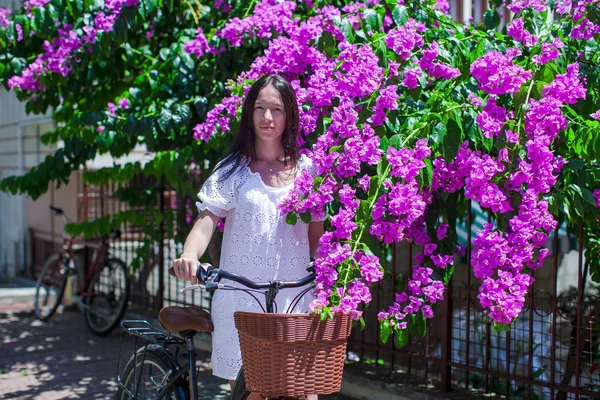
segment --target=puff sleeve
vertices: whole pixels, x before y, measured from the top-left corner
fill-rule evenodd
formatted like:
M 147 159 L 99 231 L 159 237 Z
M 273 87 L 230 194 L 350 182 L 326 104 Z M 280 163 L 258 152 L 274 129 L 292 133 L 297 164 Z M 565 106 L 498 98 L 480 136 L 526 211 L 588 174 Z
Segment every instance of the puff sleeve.
M 228 212 L 236 207 L 238 187 L 238 181 L 237 176 L 241 171 L 236 171 L 229 176 L 225 177 L 231 169 L 232 165 L 227 165 L 214 171 L 205 182 L 198 194 L 199 201 L 195 203 L 199 211 L 207 210 L 219 217 L 225 217 Z

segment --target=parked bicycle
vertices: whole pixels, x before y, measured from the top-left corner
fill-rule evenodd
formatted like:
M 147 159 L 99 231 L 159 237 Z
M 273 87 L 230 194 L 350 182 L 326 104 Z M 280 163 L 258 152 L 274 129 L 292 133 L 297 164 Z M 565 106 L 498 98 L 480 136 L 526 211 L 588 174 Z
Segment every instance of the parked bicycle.
M 83 311 L 86 324 L 93 333 L 103 336 L 111 332 L 117 325 L 123 316 L 127 308 L 130 293 L 129 280 L 126 265 L 122 260 L 110 256 L 108 239 L 117 239 L 120 235 L 120 231 L 115 231 L 98 241 L 90 241 L 71 236 L 65 236 L 61 250 L 49 257 L 42 267 L 37 280 L 34 302 L 35 317 L 43 321 L 48 320 L 56 311 L 62 302 L 69 276 L 77 275 L 74 300 Z M 79 260 L 78 253 L 92 251 L 89 268 L 85 271 L 85 261 Z M 61 208 L 50 206 L 50 210 L 56 215 L 62 216 L 66 223 L 70 221 Z
M 198 289 L 213 292 L 217 290 L 243 290 L 257 300 L 265 313 L 239 312 L 234 313 L 237 328 L 239 332 L 244 366 L 236 379 L 232 394 L 232 400 L 246 400 L 251 390 L 278 398 L 298 398 L 305 394 L 327 394 L 339 391 L 346 347 L 346 343 L 352 323 L 347 315 L 339 315 L 337 319 L 321 321 L 316 314 L 275 314 L 277 293 L 282 289 L 306 286 L 314 281 L 315 273 L 311 270 L 309 275 L 297 281 L 286 282 L 282 281 L 254 282 L 244 277 L 204 264 L 197 272 L 200 283 L 183 288 L 182 292 Z M 130 320 L 121 322 L 122 333 L 117 376 L 119 388 L 116 398 L 121 400 L 128 399 L 155 399 L 198 400 L 198 388 L 194 341 L 194 336 L 199 332 L 213 332 L 213 326 L 209 313 L 201 308 L 192 306 L 186 307 L 172 306 L 163 308 L 159 314 L 159 321 L 167 332 L 154 329 L 146 320 Z M 134 352 L 121 373 L 121 357 L 123 338 L 125 332 L 135 337 Z M 267 335 L 278 336 L 276 342 L 269 342 L 268 338 L 258 338 L 246 329 L 247 322 L 254 324 L 262 319 L 271 321 L 271 326 L 258 326 L 259 331 L 268 331 Z M 313 287 L 309 287 L 299 293 L 290 306 L 288 311 L 293 311 L 300 299 Z M 295 347 L 294 340 L 282 340 L 282 336 L 303 336 L 303 340 L 297 340 L 301 347 Z M 222 284 L 222 278 L 242 284 L 246 289 Z M 299 329 L 287 323 L 294 320 L 309 321 Z M 266 310 L 255 295 L 257 292 L 265 295 Z M 301 378 L 290 382 L 283 371 L 287 371 Z M 259 353 L 247 358 L 250 346 Z M 325 381 L 315 384 L 316 376 Z M 139 346 L 138 339 L 143 339 L 146 344 Z M 262 383 L 260 378 L 266 378 L 267 384 Z M 332 364 L 332 355 L 338 358 Z M 253 360 L 251 369 L 248 360 Z M 307 342 L 310 348 L 303 347 Z M 247 340 L 241 339 L 248 334 Z

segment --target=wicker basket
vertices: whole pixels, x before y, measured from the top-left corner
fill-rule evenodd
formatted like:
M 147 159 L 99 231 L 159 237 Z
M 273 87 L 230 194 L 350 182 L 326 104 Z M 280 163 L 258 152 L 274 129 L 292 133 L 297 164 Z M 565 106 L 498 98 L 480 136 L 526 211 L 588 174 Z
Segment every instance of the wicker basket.
M 238 311 L 234 313 L 235 324 L 239 335 L 247 390 L 271 396 L 297 396 L 313 394 L 328 394 L 340 391 L 347 343 L 351 328 L 351 320 L 348 315 L 336 314 L 333 320 L 321 321 L 318 315 L 310 314 L 270 314 Z

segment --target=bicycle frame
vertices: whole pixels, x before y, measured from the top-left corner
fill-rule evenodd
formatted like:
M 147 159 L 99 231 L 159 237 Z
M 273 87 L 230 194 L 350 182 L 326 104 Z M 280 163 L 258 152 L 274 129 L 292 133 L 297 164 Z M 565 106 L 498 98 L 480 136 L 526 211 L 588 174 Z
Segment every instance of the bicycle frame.
M 76 269 L 76 273 L 84 272 L 84 280 L 76 279 L 77 296 L 84 298 L 94 294 L 88 292 L 91 280 L 95 273 L 100 270 L 104 261 L 109 247 L 104 238 L 99 242 L 89 241 L 73 237 L 66 237 L 64 241 L 60 254 L 61 260 L 62 263 L 69 262 L 65 260 L 65 256 L 76 263 L 76 259 L 74 245 L 83 245 L 85 249 L 89 248 L 95 250 L 95 255 L 92 259 L 91 265 L 86 269 L 84 271 L 85 263 L 80 271 Z
M 60 253 L 60 261 L 64 265 L 68 267 L 68 260 L 73 260 L 76 267 L 74 272 L 78 273 L 82 272 L 77 269 L 74 245 L 82 245 L 84 249 L 90 248 L 95 250 L 96 254 L 93 258 L 90 268 L 83 271 L 83 280 L 77 279 L 77 290 L 76 295 L 81 298 L 84 298 L 94 294 L 88 292 L 89 287 L 94 274 L 102 268 L 104 262 L 107 258 L 109 246 L 107 242 L 107 238 L 103 237 L 100 241 L 91 241 L 72 236 L 65 236 Z M 51 206 L 50 209 L 55 215 L 60 215 L 66 223 L 70 222 L 69 219 L 61 209 Z M 85 267 L 85 263 L 80 267 Z
M 117 371 L 120 371 L 123 335 L 127 332 L 135 337 L 134 346 L 134 350 L 136 357 L 134 372 L 134 382 L 135 392 L 133 393 L 127 389 L 121 380 L 119 373 L 117 375 L 117 383 L 127 394 L 131 399 L 136 399 L 138 395 L 139 387 L 141 381 L 137 375 L 137 369 L 138 337 L 152 343 L 159 345 L 166 349 L 168 345 L 172 345 L 185 346 L 185 340 L 171 336 L 171 333 L 166 334 L 153 328 L 147 321 L 130 321 L 126 320 L 121 322 L 122 333 L 120 340 L 120 349 L 118 359 Z M 174 374 L 169 376 L 167 383 L 157 394 L 157 400 L 162 399 L 176 383 L 181 378 L 189 371 L 189 363 L 177 363 L 177 356 L 167 351 L 173 365 L 178 366 Z M 140 363 L 143 367 L 146 356 L 148 345 L 146 345 L 142 354 Z

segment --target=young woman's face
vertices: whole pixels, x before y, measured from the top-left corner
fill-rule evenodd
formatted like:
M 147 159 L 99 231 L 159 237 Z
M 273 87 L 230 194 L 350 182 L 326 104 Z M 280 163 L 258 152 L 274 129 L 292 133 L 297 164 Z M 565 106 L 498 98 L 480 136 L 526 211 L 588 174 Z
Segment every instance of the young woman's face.
M 261 89 L 254 105 L 253 116 L 253 124 L 256 137 L 262 140 L 269 141 L 273 141 L 277 139 L 281 140 L 281 137 L 285 129 L 286 123 L 285 107 L 279 93 L 272 84 L 268 84 Z

